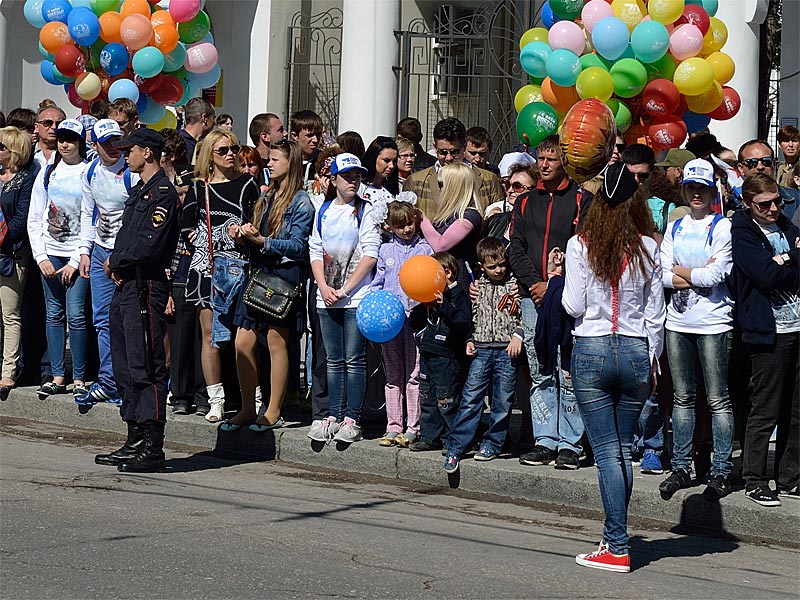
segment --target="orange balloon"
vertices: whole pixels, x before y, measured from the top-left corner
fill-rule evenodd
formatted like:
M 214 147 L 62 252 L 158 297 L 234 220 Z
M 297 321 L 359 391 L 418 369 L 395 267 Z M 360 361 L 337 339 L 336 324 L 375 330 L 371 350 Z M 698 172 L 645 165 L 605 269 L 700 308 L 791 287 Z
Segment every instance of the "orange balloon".
M 550 105 L 561 116 L 565 115 L 573 105 L 582 99 L 578 95 L 575 86 L 565 87 L 556 84 L 547 76 L 541 84 L 541 92 L 543 101 Z
M 122 39 L 120 35 L 120 29 L 123 18 L 118 12 L 108 11 L 100 16 L 98 19 L 100 24 L 100 36 L 105 42 L 110 43 L 114 42 L 121 43 Z
M 52 21 L 45 24 L 41 29 L 39 35 L 39 40 L 44 48 L 52 54 L 55 54 L 59 49 L 68 44 L 72 43 L 67 24 L 56 21 Z
M 153 35 L 150 42 L 150 45 L 155 47 L 165 54 L 170 52 L 175 49 L 179 41 L 179 35 L 175 26 L 171 26 L 167 24 L 163 24 L 161 25 L 156 25 L 153 29 Z
M 147 17 L 149 20 L 151 13 L 151 4 L 146 0 L 124 0 L 120 9 L 120 13 L 123 19 L 133 14 L 140 14 Z
M 597 99 L 592 98 L 579 101 L 571 108 L 565 118 L 560 133 L 560 147 L 563 166 L 569 176 L 580 184 L 599 174 L 610 158 L 614 144 L 616 128 L 614 116 L 609 106 Z
M 140 14 L 132 14 L 122 20 L 120 32 L 122 41 L 129 49 L 138 50 L 147 46 L 153 34 L 153 28 L 150 19 Z
M 444 270 L 439 262 L 430 256 L 420 255 L 408 259 L 401 268 L 399 274 L 399 279 L 401 287 L 408 297 L 418 302 L 426 303 L 434 301 L 436 292 L 443 292 L 447 284 L 447 280 Z
M 174 28 L 176 26 L 174 20 L 168 11 L 163 9 L 154 11 L 150 18 L 152 24 L 154 28 L 159 25 L 170 25 Z

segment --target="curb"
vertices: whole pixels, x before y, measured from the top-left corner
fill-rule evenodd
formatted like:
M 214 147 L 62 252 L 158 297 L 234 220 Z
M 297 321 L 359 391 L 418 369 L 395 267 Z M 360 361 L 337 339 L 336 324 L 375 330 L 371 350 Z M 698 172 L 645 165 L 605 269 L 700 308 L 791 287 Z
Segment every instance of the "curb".
M 459 473 L 447 476 L 442 469 L 443 460 L 439 452 L 413 453 L 404 449 L 379 447 L 377 439 L 360 442 L 342 451 L 332 444 L 315 453 L 306 435 L 308 428 L 295 425 L 262 434 L 251 432 L 245 428 L 226 434 L 197 416 L 178 416 L 168 413 L 167 441 L 268 460 L 279 460 L 322 468 L 417 482 L 437 487 L 456 487 L 465 491 L 575 509 L 602 512 L 596 469 L 584 468 L 577 471 L 559 471 L 549 467 L 525 467 L 513 459 L 478 463 L 469 459 L 462 460 Z M 786 499 L 780 508 L 761 508 L 738 491 L 719 502 L 708 502 L 702 496 L 702 486 L 679 491 L 669 502 L 662 500 L 657 489 L 663 476 L 642 476 L 634 468 L 635 482 L 629 510 L 630 517 L 655 521 L 669 528 L 680 526 L 757 541 L 797 547 L 800 537 L 800 500 Z M 45 401 L 38 400 L 34 388 L 21 388 L 13 391 L 8 401 L 0 403 L 0 416 L 57 424 L 63 426 L 126 434 L 116 406 L 105 404 L 96 405 L 86 414 L 80 414 L 70 396 L 52 397 Z

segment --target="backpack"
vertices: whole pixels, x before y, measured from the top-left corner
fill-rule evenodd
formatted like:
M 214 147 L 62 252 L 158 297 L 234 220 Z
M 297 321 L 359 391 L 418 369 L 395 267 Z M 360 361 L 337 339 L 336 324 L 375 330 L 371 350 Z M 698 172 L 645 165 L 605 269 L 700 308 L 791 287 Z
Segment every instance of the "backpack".
M 707 238 L 707 243 L 710 247 L 713 243 L 713 233 L 714 229 L 718 222 L 724 218 L 722 215 L 717 213 L 713 216 L 712 222 L 710 226 Z M 673 241 L 675 236 L 684 217 L 680 218 L 682 219 L 677 219 L 673 224 L 672 231 Z
M 324 214 L 333 202 L 333 200 L 325 200 L 321 206 L 317 215 L 316 224 L 317 230 L 321 236 L 322 232 L 321 231 L 322 219 Z M 358 207 L 354 207 L 354 211 L 357 221 L 357 227 L 360 229 L 365 207 L 367 201 L 360 198 L 357 198 Z

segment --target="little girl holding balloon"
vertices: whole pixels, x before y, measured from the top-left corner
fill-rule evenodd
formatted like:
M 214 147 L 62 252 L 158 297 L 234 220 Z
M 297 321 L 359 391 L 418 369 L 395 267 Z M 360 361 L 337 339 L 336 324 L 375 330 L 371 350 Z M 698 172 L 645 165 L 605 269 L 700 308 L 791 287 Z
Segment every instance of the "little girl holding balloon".
M 419 225 L 421 214 L 414 206 L 416 199 L 412 192 L 403 192 L 389 206 L 384 228 L 391 234 L 391 238 L 380 246 L 376 274 L 371 285 L 372 290 L 387 290 L 400 298 L 406 312 L 406 320 L 400 333 L 392 339 L 381 344 L 386 377 L 385 392 L 387 419 L 387 431 L 379 442 L 381 446 L 388 447 L 396 446 L 407 447 L 419 438 L 420 405 L 419 400 L 419 351 L 407 317 L 418 302 L 408 297 L 401 287 L 400 269 L 412 256 L 431 256 L 434 250 L 419 234 Z M 403 427 L 404 403 L 406 416 L 405 434 Z M 412 195 L 407 201 L 404 194 Z

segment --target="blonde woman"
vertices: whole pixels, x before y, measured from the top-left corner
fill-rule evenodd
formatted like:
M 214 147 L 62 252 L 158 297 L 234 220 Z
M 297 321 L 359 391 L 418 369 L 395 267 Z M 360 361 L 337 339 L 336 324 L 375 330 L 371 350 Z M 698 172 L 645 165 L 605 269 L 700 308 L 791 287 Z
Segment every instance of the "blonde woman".
M 31 154 L 31 142 L 27 135 L 15 127 L 0 128 L 0 204 L 5 221 L 8 228 L 0 250 L 0 306 L 2 310 L 2 378 L 0 382 L 0 400 L 6 400 L 16 380 L 21 338 L 21 316 L 22 294 L 27 276 L 30 253 L 27 230 L 27 220 L 33 185 L 36 176 L 35 167 L 28 165 Z
M 398 153 L 397 168 L 399 180 L 399 184 L 401 187 L 411 174 L 416 161 L 416 155 L 413 142 L 403 137 L 397 137 L 396 142 Z
M 271 145 L 269 156 L 270 186 L 266 194 L 259 198 L 254 208 L 252 221 L 241 226 L 232 226 L 230 232 L 235 240 L 247 247 L 250 252 L 250 268 L 255 271 L 261 269 L 297 286 L 309 276 L 309 266 L 306 252 L 315 211 L 310 198 L 303 189 L 302 170 L 302 156 L 299 144 L 293 141 L 283 140 Z M 261 432 L 282 426 L 281 409 L 290 371 L 289 336 L 301 336 L 304 324 L 303 300 L 301 295 L 296 298 L 288 315 L 283 319 L 272 318 L 247 306 L 240 298 L 233 323 L 238 327 L 236 338 L 237 369 L 242 397 L 242 411 L 220 426 L 224 431 L 233 431 L 251 421 L 250 430 Z M 256 420 L 255 393 L 258 382 L 258 338 L 265 339 L 270 358 L 270 398 L 265 414 Z
M 429 210 L 430 214 L 424 214 L 421 226 L 422 233 L 435 252 L 449 252 L 459 264 L 458 282 L 464 291 L 468 293 L 471 276 L 466 264 L 475 261 L 476 244 L 480 237 L 482 221 L 477 191 L 471 167 L 461 161 L 444 165 L 438 172 L 438 183 L 440 190 L 439 200 L 434 208 Z
M 186 301 L 198 307 L 202 336 L 201 362 L 208 393 L 210 409 L 198 405 L 198 413 L 207 412 L 206 421 L 217 422 L 223 419 L 225 396 L 222 382 L 220 345 L 232 340 L 234 328 L 233 319 L 238 299 L 246 279 L 247 255 L 244 248 L 236 244 L 229 234 L 229 228 L 248 222 L 259 193 L 258 184 L 251 175 L 241 173 L 238 156 L 240 147 L 235 134 L 222 130 L 211 131 L 198 148 L 195 169 L 195 179 L 187 194 L 182 215 L 182 233 L 194 248 L 186 287 Z

